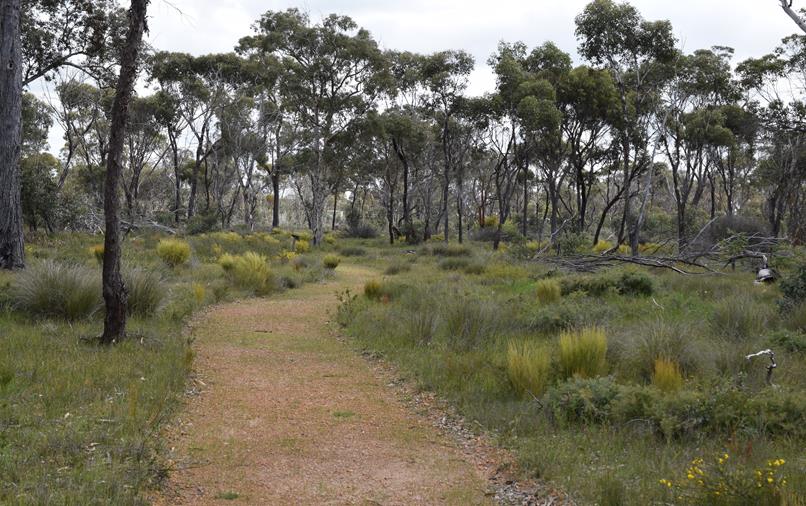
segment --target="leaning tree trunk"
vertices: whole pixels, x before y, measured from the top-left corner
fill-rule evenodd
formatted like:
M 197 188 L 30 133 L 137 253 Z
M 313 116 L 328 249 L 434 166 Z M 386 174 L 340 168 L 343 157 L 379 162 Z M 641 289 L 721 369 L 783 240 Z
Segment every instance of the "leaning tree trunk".
M 149 0 L 132 0 L 128 15 L 129 29 L 121 56 L 121 67 L 111 114 L 111 120 L 109 150 L 107 157 L 104 196 L 105 232 L 103 267 L 103 295 L 106 309 L 103 334 L 100 339 L 102 343 L 109 344 L 125 337 L 127 305 L 127 291 L 122 278 L 120 266 L 121 253 L 119 184 L 121 175 L 125 131 L 129 113 L 128 108 L 137 75 L 137 61 L 143 34 L 146 27 L 146 13 Z
M 0 268 L 9 269 L 24 268 L 23 222 L 22 217 L 20 171 L 22 94 L 22 74 L 20 28 L 20 0 L 0 0 Z

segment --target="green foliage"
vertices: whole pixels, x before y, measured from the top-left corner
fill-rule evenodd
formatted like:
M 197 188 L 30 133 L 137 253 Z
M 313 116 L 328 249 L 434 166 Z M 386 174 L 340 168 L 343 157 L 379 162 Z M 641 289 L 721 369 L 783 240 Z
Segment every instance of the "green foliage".
M 138 268 L 134 268 L 124 273 L 124 279 L 128 292 L 128 301 L 127 310 L 130 315 L 146 317 L 154 315 L 163 303 L 166 291 L 160 275 L 153 270 Z
M 557 280 L 551 279 L 540 280 L 536 285 L 536 295 L 541 304 L 551 304 L 560 300 L 562 295 L 560 283 Z
M 340 248 L 341 255 L 347 257 L 365 256 L 367 252 L 364 248 L 355 246 L 348 246 Z
M 522 393 L 537 397 L 543 394 L 548 385 L 551 370 L 550 353 L 545 345 L 531 340 L 522 340 L 518 341 L 510 341 L 507 346 L 507 372 L 510 380 L 515 388 Z
M 301 254 L 306 253 L 310 251 L 310 244 L 307 240 L 300 239 L 295 242 L 294 249 L 297 254 Z
M 587 252 L 590 244 L 590 239 L 583 234 L 569 233 L 562 233 L 557 239 L 555 244 L 558 252 L 561 255 L 572 255 Z
M 439 262 L 439 267 L 444 270 L 449 270 L 453 271 L 466 269 L 470 264 L 469 260 L 462 258 L 446 258 Z
M 331 254 L 327 254 L 323 259 L 323 263 L 324 267 L 331 270 L 335 270 L 341 262 L 341 260 L 339 256 Z
M 159 241 L 156 250 L 157 254 L 162 261 L 171 268 L 174 268 L 185 263 L 189 260 L 191 252 L 190 245 L 185 241 L 177 239 L 163 239 Z
M 784 311 L 796 305 L 806 302 L 806 264 L 801 264 L 792 275 L 786 276 L 780 281 L 780 288 L 784 298 L 781 302 L 781 306 Z
M 613 404 L 620 392 L 619 387 L 611 377 L 590 378 L 574 377 L 551 388 L 547 391 L 546 398 L 547 403 L 556 419 L 565 423 L 603 423 L 611 418 Z
M 449 243 L 450 244 L 442 243 L 436 243 L 430 247 L 431 254 L 436 256 L 451 257 L 467 257 L 472 256 L 472 250 L 467 246 L 459 244 Z
M 215 211 L 195 213 L 188 221 L 186 227 L 187 234 L 196 235 L 210 232 L 218 229 L 220 225 L 219 220 L 219 214 Z
M 741 293 L 728 297 L 719 302 L 714 309 L 710 322 L 713 334 L 718 336 L 722 336 L 734 341 L 741 341 L 757 335 L 764 331 L 772 315 L 769 307 L 757 301 L 752 295 L 745 293 Z
M 60 318 L 73 321 L 89 318 L 98 310 L 101 304 L 101 293 L 99 276 L 87 268 L 76 265 L 70 265 L 51 260 L 45 260 L 31 266 L 17 275 L 12 286 L 12 298 L 15 307 L 33 316 Z
M 588 327 L 577 331 L 566 331 L 561 334 L 559 340 L 559 362 L 561 375 L 566 378 L 571 377 L 591 378 L 606 373 L 607 367 L 606 359 L 607 341 L 604 330 L 597 327 Z
M 618 279 L 616 283 L 616 287 L 621 295 L 646 296 L 652 295 L 654 289 L 654 285 L 651 277 L 643 272 L 637 271 L 625 271 Z
M 771 334 L 768 341 L 773 345 L 790 352 L 802 353 L 806 353 L 806 333 L 783 330 L 779 330 Z

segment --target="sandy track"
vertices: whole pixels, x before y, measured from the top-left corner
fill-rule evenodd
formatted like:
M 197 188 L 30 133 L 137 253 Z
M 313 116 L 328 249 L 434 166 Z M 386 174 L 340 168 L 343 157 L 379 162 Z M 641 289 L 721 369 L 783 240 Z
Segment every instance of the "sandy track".
M 367 363 L 334 335 L 328 320 L 338 304 L 336 293 L 350 287 L 355 293 L 373 273 L 361 267 L 341 265 L 335 280 L 324 284 L 307 285 L 272 298 L 251 300 L 216 307 L 194 323 L 197 383 L 202 385 L 200 395 L 191 399 L 179 415 L 170 437 L 175 468 L 157 504 L 442 504 L 487 504 L 486 481 L 456 446 L 425 421 L 411 413 L 378 378 Z

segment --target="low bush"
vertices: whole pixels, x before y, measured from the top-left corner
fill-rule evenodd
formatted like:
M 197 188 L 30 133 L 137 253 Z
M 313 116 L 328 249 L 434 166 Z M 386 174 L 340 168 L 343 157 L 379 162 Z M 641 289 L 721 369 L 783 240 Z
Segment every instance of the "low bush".
M 155 314 L 162 304 L 165 298 L 166 291 L 161 277 L 156 271 L 137 268 L 124 273 L 124 278 L 128 291 L 128 304 L 127 309 L 129 314 L 144 317 L 151 316 Z
M 227 273 L 231 272 L 234 268 L 236 260 L 236 257 L 228 253 L 225 253 L 219 257 L 217 262 L 222 268 Z
M 612 419 L 613 405 L 620 393 L 619 385 L 610 377 L 590 378 L 576 377 L 559 384 L 549 389 L 546 394 L 547 403 L 555 419 L 561 422 L 596 423 L 603 423 Z
M 512 384 L 519 392 L 537 398 L 543 394 L 548 385 L 551 370 L 550 353 L 545 345 L 531 340 L 524 341 L 509 341 L 507 348 L 507 373 Z
M 336 269 L 339 265 L 341 260 L 337 255 L 329 254 L 323 258 L 323 264 L 325 268 L 332 270 Z
M 371 299 L 376 300 L 380 299 L 383 294 L 383 286 L 381 282 L 377 280 L 370 280 L 365 283 L 364 288 L 364 294 L 367 298 Z
M 467 268 L 470 264 L 469 260 L 462 258 L 445 258 L 439 263 L 439 267 L 444 270 L 462 270 Z
M 189 260 L 191 252 L 190 245 L 185 241 L 177 239 L 164 239 L 159 241 L 156 250 L 157 254 L 162 261 L 172 268 L 174 268 L 185 263 Z
M 486 269 L 486 267 L 483 263 L 479 262 L 471 262 L 463 269 L 466 274 L 471 275 L 480 275 L 484 273 Z
M 99 264 L 102 264 L 105 250 L 104 244 L 97 244 L 90 247 L 89 250 L 90 254 L 94 257 Z
M 793 331 L 779 330 L 771 334 L 768 341 L 773 345 L 784 349 L 789 352 L 806 353 L 806 333 Z
M 230 273 L 232 279 L 235 285 L 243 289 L 248 290 L 258 295 L 264 295 L 270 292 L 274 287 L 274 283 L 273 274 L 268 264 L 267 258 L 254 252 L 247 252 L 242 255 L 235 257 Z
M 366 251 L 364 248 L 353 246 L 347 246 L 340 249 L 341 255 L 347 257 L 364 256 L 366 255 Z
M 310 244 L 307 240 L 300 239 L 295 242 L 294 249 L 297 254 L 301 254 L 306 253 L 310 251 Z
M 639 271 L 627 271 L 620 276 L 616 282 L 616 287 L 621 295 L 647 296 L 652 295 L 654 288 L 652 278 L 648 275 Z
M 472 250 L 467 246 L 459 244 L 452 244 L 438 243 L 431 246 L 431 253 L 436 256 L 451 257 L 465 257 L 472 256 Z
M 536 285 L 536 295 L 541 304 L 551 304 L 560 300 L 562 295 L 560 283 L 557 280 L 551 279 L 540 280 Z
M 740 293 L 728 297 L 717 303 L 710 320 L 713 335 L 725 337 L 735 341 L 744 340 L 757 335 L 766 329 L 768 321 L 772 315 L 770 309 L 765 305 L 755 300 L 750 294 Z
M 559 362 L 561 375 L 566 378 L 572 377 L 590 378 L 605 374 L 607 366 L 606 362 L 607 340 L 603 329 L 596 327 L 589 327 L 576 331 L 568 331 L 561 333 L 559 341 Z
M 387 267 L 384 272 L 387 275 L 394 275 L 405 272 L 409 272 L 411 269 L 411 263 L 405 262 L 398 260 L 396 260 L 391 263 Z
M 674 392 L 680 389 L 683 384 L 683 378 L 677 363 L 667 359 L 659 358 L 655 360 L 652 382 L 655 387 L 664 392 Z
M 789 309 L 798 304 L 806 302 L 806 264 L 802 264 L 790 275 L 783 278 L 780 283 L 780 287 L 783 297 L 780 305 L 783 310 Z
M 100 281 L 98 275 L 85 267 L 60 263 L 52 260 L 47 260 L 34 264 L 18 274 L 12 283 L 11 298 L 15 307 L 33 316 L 61 318 L 72 321 L 91 317 L 101 306 L 101 298 Z

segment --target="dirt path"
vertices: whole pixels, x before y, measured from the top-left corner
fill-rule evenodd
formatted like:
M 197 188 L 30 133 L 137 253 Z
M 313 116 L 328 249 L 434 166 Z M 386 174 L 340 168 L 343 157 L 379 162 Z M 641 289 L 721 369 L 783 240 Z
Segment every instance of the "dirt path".
M 334 282 L 305 286 L 276 297 L 229 304 L 213 309 L 194 325 L 196 368 L 202 392 L 188 403 L 177 424 L 173 453 L 176 468 L 158 504 L 219 504 L 228 502 L 252 504 L 487 504 L 486 481 L 462 456 L 460 450 L 433 427 L 410 413 L 388 388 L 382 384 L 367 363 L 334 335 L 328 319 L 337 306 L 336 293 L 348 287 L 355 291 L 374 273 L 359 266 L 341 265 Z

